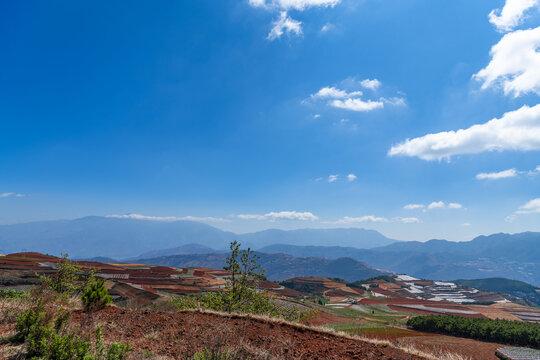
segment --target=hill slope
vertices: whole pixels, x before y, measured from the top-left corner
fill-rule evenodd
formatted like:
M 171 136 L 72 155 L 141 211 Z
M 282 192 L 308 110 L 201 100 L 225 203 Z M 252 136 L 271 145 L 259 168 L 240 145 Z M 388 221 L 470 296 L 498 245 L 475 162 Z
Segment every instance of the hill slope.
M 257 253 L 260 257 L 259 263 L 266 271 L 266 275 L 269 280 L 279 281 L 295 277 L 311 276 L 320 277 L 335 277 L 350 281 L 381 275 L 387 273 L 373 268 L 368 265 L 351 258 L 342 258 L 334 260 L 318 258 L 299 258 L 285 254 L 271 254 Z M 226 258 L 228 254 L 222 253 L 215 253 L 213 254 L 179 255 L 168 256 L 149 259 L 138 259 L 137 261 L 145 264 L 166 266 L 183 267 L 204 267 L 218 269 L 223 268 Z

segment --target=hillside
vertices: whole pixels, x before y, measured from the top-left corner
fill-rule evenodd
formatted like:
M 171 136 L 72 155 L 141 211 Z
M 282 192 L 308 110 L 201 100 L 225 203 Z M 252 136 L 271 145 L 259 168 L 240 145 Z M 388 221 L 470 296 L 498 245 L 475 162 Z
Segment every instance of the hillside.
M 11 225 L 0 225 L 0 253 L 20 252 L 25 249 L 58 255 L 66 252 L 77 258 L 107 257 L 119 259 L 134 258 L 146 253 L 157 251 L 161 252 L 145 255 L 145 257 L 168 255 L 180 251 L 191 254 L 180 247 L 190 244 L 195 244 L 218 250 L 226 250 L 231 241 L 238 240 L 245 246 L 257 248 L 278 242 L 300 245 L 324 245 L 337 244 L 360 248 L 386 245 L 396 242 L 373 230 L 355 229 L 306 229 L 289 231 L 271 230 L 245 234 L 236 234 L 219 229 L 203 223 L 191 221 L 157 221 L 121 218 L 91 216 L 73 220 L 65 220 L 34 222 Z
M 321 277 L 340 278 L 350 281 L 386 274 L 385 272 L 375 269 L 366 264 L 350 258 L 342 258 L 334 260 L 319 258 L 300 258 L 285 254 L 271 254 L 257 253 L 260 257 L 260 263 L 262 268 L 266 270 L 266 275 L 269 280 L 278 281 L 296 277 L 311 276 Z M 177 255 L 146 259 L 138 259 L 137 261 L 142 263 L 154 265 L 178 267 L 202 267 L 218 269 L 224 267 L 227 254 L 221 253 L 214 253 L 212 254 Z
M 458 280 L 452 281 L 459 285 L 474 288 L 481 290 L 501 293 L 505 293 L 528 300 L 536 305 L 540 305 L 540 289 L 533 286 L 527 283 L 520 281 L 501 278 L 485 278 L 487 279 Z

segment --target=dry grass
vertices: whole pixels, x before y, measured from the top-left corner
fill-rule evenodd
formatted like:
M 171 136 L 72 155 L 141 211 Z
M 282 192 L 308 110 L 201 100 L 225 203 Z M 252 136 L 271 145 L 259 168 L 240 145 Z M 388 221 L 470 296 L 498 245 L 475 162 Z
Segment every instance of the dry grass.
M 416 356 L 422 357 L 429 360 L 469 360 L 469 358 L 458 354 L 442 351 L 427 352 L 420 350 L 409 344 L 402 344 L 398 342 L 392 342 L 387 340 L 370 338 L 358 335 L 353 335 L 324 327 L 314 327 L 278 318 L 273 318 L 268 316 L 264 316 L 240 313 L 227 313 L 210 310 L 200 309 L 188 309 L 180 311 L 186 313 L 204 313 L 217 315 L 231 318 L 246 319 L 277 324 L 291 327 L 297 329 L 306 330 L 345 338 L 369 343 L 384 347 L 391 347 Z M 279 337 L 277 336 L 272 339 L 274 344 Z M 283 352 L 287 346 L 283 346 Z

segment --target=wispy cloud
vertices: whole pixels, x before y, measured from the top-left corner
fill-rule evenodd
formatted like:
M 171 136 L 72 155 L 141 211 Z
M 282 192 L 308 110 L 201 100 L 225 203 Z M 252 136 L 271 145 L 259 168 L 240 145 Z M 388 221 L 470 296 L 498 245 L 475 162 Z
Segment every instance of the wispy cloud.
M 291 18 L 287 13 L 292 10 L 297 11 L 303 11 L 315 7 L 333 7 L 340 3 L 341 0 L 249 0 L 249 4 L 254 7 L 261 8 L 273 12 L 279 11 L 281 16 L 273 22 L 273 26 L 267 37 L 268 40 L 275 40 L 280 38 L 284 34 L 302 36 L 302 22 Z
M 509 170 L 504 170 L 499 172 L 485 173 L 480 173 L 476 175 L 476 179 L 482 180 L 487 179 L 491 180 L 495 179 L 499 179 L 516 177 L 518 176 L 518 172 L 514 169 L 507 169 Z
M 513 222 L 519 215 L 530 214 L 535 214 L 540 213 L 540 198 L 536 198 L 529 201 L 523 205 L 518 208 L 514 213 L 506 217 L 505 220 L 507 222 Z
M 237 215 L 237 218 L 244 220 L 263 220 L 276 221 L 285 220 L 308 221 L 314 221 L 319 220 L 317 216 L 310 212 L 284 211 L 279 212 L 270 212 L 263 215 L 257 214 L 243 214 Z
M 537 198 L 532 200 L 521 206 L 520 207 L 516 212 L 516 214 L 523 214 L 540 213 L 540 198 Z
M 162 221 L 166 222 L 179 221 L 185 221 L 208 222 L 229 222 L 230 220 L 225 219 L 221 218 L 211 217 L 205 217 L 187 216 L 181 217 L 169 216 L 165 217 L 153 216 L 149 216 L 138 214 L 128 214 L 118 215 L 108 215 L 107 217 L 111 218 L 124 219 L 145 220 L 150 221 Z
M 396 220 L 400 221 L 400 222 L 408 224 L 413 223 L 419 223 L 421 222 L 420 219 L 419 219 L 415 217 L 398 217 L 400 218 L 396 218 Z
M 411 210 L 425 208 L 425 205 L 421 204 L 409 204 L 404 206 L 404 209 Z
M 0 198 L 15 197 L 24 197 L 25 195 L 20 193 L 10 192 L 3 192 L 5 193 L 0 193 Z
M 354 217 L 346 216 L 334 222 L 337 224 L 350 224 L 355 223 L 374 222 L 386 222 L 390 221 L 387 218 L 374 216 L 375 215 L 366 215 L 368 216 Z
M 487 179 L 488 180 L 492 180 L 508 178 L 512 178 L 519 177 L 522 175 L 535 176 L 540 175 L 540 166 L 537 166 L 535 169 L 527 171 L 519 171 L 514 168 L 501 171 L 497 172 L 487 173 L 480 173 L 476 175 L 476 179 L 483 180 Z
M 404 206 L 403 208 L 407 210 L 412 210 L 423 209 L 424 212 L 431 210 L 438 209 L 461 209 L 462 207 L 463 206 L 459 203 L 452 202 L 448 203 L 446 203 L 442 201 L 434 201 L 427 205 L 421 204 L 409 204 Z
M 503 32 L 510 31 L 522 23 L 526 11 L 540 4 L 540 0 L 506 0 L 505 6 L 501 9 L 492 10 L 489 15 L 489 20 L 498 30 Z
M 326 24 L 322 26 L 320 32 L 322 33 L 326 33 L 334 29 L 335 27 L 334 25 L 330 23 L 326 23 Z
M 327 100 L 326 105 L 332 107 L 357 112 L 367 112 L 383 108 L 387 105 L 394 106 L 403 106 L 407 103 L 404 98 L 397 96 L 387 98 L 381 97 L 369 99 L 363 98 L 364 94 L 361 88 L 369 90 L 373 92 L 377 91 L 382 84 L 378 79 L 366 79 L 359 81 L 353 78 L 348 78 L 342 82 L 342 85 L 351 89 L 344 89 L 334 85 L 323 87 L 315 93 L 309 96 L 311 100 Z
M 329 183 L 332 183 L 338 180 L 339 176 L 338 174 L 334 175 L 329 175 L 328 180 Z
M 357 176 L 355 174 L 351 173 L 347 175 L 347 179 L 350 183 L 351 182 L 357 179 Z
M 279 18 L 273 22 L 273 26 L 266 39 L 273 40 L 280 38 L 284 33 L 290 34 L 294 34 L 299 36 L 302 35 L 302 31 L 301 22 L 293 19 L 289 16 L 288 16 L 286 11 L 282 11 Z
M 424 160 L 436 160 L 449 159 L 453 156 L 464 154 L 474 154 L 486 151 L 493 151 L 516 150 L 523 151 L 540 150 L 540 105 L 530 107 L 526 105 L 517 110 L 505 113 L 500 119 L 494 119 L 482 124 L 472 126 L 466 129 L 430 134 L 416 138 L 407 140 L 399 144 L 392 146 L 388 153 L 389 156 L 406 156 L 417 157 Z

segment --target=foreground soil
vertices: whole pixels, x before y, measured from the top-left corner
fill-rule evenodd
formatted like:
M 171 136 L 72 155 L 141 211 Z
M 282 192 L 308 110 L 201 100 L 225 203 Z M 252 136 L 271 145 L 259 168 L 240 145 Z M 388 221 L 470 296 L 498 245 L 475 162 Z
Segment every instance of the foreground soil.
M 224 316 L 219 314 L 195 312 L 182 312 L 178 313 L 137 310 L 128 310 L 110 307 L 102 311 L 96 313 L 90 318 L 81 313 L 75 313 L 72 319 L 86 327 L 93 327 L 102 323 L 106 341 L 122 341 L 128 343 L 138 352 L 151 351 L 156 355 L 177 359 L 190 355 L 205 348 L 217 348 L 238 350 L 245 355 L 250 355 L 252 359 L 363 359 L 424 359 L 384 344 L 376 344 L 356 339 L 351 339 L 303 327 L 272 321 L 236 315 Z

